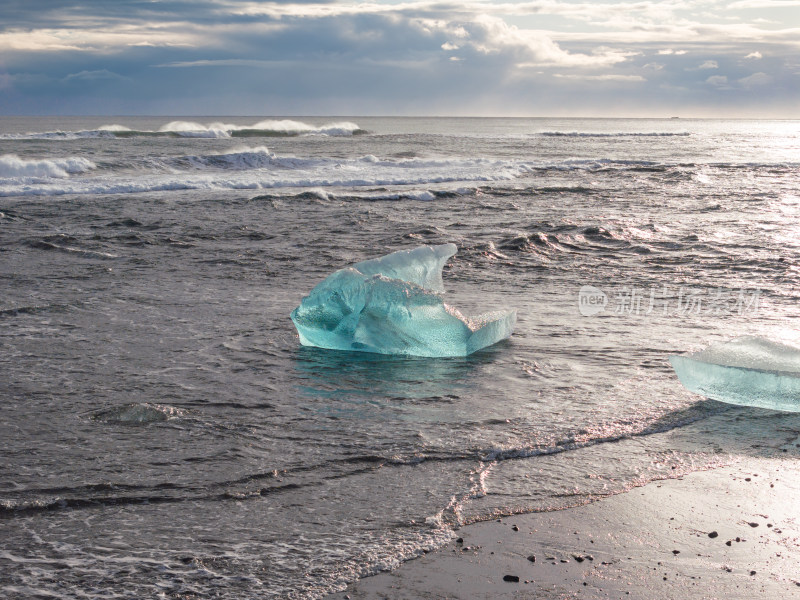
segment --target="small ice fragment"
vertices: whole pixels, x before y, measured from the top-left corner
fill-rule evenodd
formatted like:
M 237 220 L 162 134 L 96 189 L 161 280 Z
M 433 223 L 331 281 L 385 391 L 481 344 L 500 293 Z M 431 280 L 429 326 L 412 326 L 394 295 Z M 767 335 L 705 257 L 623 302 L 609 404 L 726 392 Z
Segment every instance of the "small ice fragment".
M 470 318 L 464 317 L 459 311 L 445 303 L 441 295 L 443 291 L 442 270 L 445 263 L 458 250 L 453 243 L 436 246 L 423 246 L 407 251 L 399 251 L 376 259 L 364 261 L 336 271 L 315 287 L 291 314 L 303 345 L 332 349 L 371 352 L 385 354 L 436 357 L 466 356 L 510 336 L 516 321 L 516 310 L 497 311 Z
M 800 348 L 758 337 L 741 337 L 730 341 L 713 345 L 699 352 L 670 356 L 669 359 L 680 381 L 688 390 L 722 402 L 785 411 L 800 412 Z
M 131 403 L 113 407 L 95 412 L 91 416 L 92 420 L 103 421 L 113 423 L 123 423 L 140 424 L 164 421 L 185 415 L 183 410 L 171 406 L 144 402 L 146 403 Z

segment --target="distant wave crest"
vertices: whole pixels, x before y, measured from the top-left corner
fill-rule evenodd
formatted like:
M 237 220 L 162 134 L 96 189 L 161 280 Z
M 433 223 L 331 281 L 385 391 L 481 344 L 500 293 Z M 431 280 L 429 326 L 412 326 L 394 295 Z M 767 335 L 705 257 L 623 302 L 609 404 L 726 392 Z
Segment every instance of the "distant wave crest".
M 213 138 L 246 137 L 289 137 L 305 135 L 333 136 L 342 137 L 367 133 L 355 123 L 343 121 L 329 123 L 317 126 L 299 121 L 284 119 L 282 120 L 263 120 L 251 125 L 239 125 L 220 122 L 214 122 L 206 124 L 190 121 L 172 121 L 155 130 L 135 130 L 119 124 L 111 124 L 103 125 L 96 130 L 32 132 L 21 134 L 1 134 L 0 139 L 13 139 L 17 140 L 34 139 L 71 140 L 87 138 L 117 138 L 151 136 L 162 137 Z
M 690 136 L 691 132 L 581 132 L 575 131 L 571 132 L 551 131 L 543 131 L 538 134 L 547 137 L 592 137 L 603 138 L 626 137 L 672 137 L 676 136 L 681 137 L 686 136 Z

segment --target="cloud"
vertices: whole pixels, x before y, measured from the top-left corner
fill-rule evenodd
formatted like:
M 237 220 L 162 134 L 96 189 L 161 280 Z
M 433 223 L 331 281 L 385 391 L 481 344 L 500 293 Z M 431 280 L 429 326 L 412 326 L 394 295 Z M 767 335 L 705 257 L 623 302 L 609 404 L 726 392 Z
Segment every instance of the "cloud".
M 706 83 L 716 87 L 728 87 L 728 80 L 727 76 L 723 75 L 715 75 L 707 78 Z
M 791 8 L 800 7 L 800 0 L 743 0 L 729 4 L 728 9 L 736 10 L 745 9 L 756 9 L 779 8 Z
M 718 69 L 719 67 L 718 62 L 714 60 L 707 60 L 702 63 L 694 67 L 688 68 L 685 70 L 690 71 L 705 70 Z
M 129 46 L 134 47 L 148 47 L 152 48 L 165 47 L 190 47 L 192 44 L 182 43 L 164 42 L 140 41 L 142 42 L 130 43 Z
M 77 31 L 67 28 L 50 28 L 26 30 L 12 28 L 0 31 L 0 50 L 7 52 L 58 52 L 69 51 L 92 52 L 104 52 L 119 51 L 131 46 L 198 46 L 204 43 L 203 37 L 191 31 L 169 30 L 145 24 L 141 26 L 112 26 L 105 28 L 83 28 Z
M 513 1 L 398 0 L 334 1 L 166 0 L 4 0 L 0 5 L 0 45 L 6 89 L 11 85 L 15 95 L 0 111 L 224 113 L 429 113 L 437 110 L 465 114 L 494 105 L 499 112 L 617 111 L 621 103 L 644 112 L 671 103 L 698 105 L 713 114 L 718 101 L 755 107 L 757 88 L 776 105 L 794 107 L 800 86 L 796 57 L 800 51 L 800 24 L 781 13 L 790 3 L 766 1 L 770 10 L 751 10 L 762 2 L 736 2 L 729 6 L 710 0 L 533 0 Z M 712 69 L 724 74 L 707 78 Z M 757 59 L 759 73 L 751 73 Z M 767 16 L 773 24 L 758 21 Z
M 499 17 L 482 14 L 475 16 L 472 21 L 462 23 L 420 20 L 420 25 L 433 34 L 442 34 L 449 38 L 456 36 L 461 39 L 461 49 L 468 48 L 482 55 L 505 55 L 512 59 L 517 65 L 525 67 L 555 66 L 568 67 L 609 66 L 626 60 L 632 53 L 599 46 L 591 53 L 572 53 L 562 48 L 548 36 L 538 31 L 523 30 L 508 24 Z
M 762 72 L 758 72 L 749 76 L 742 78 L 737 81 L 740 85 L 747 89 L 766 86 L 772 83 L 774 79 L 772 76 Z
M 0 32 L 0 49 L 7 51 L 51 51 L 82 50 L 88 46 L 82 41 L 68 41 L 64 39 L 64 35 L 59 30 L 46 30 L 28 31 L 12 29 Z
M 637 75 L 609 74 L 592 75 L 568 74 L 562 74 L 558 73 L 553 76 L 557 78 L 591 81 L 610 81 L 633 82 L 638 82 L 647 81 L 644 77 Z
M 63 78 L 63 82 L 84 81 L 117 80 L 118 81 L 127 79 L 127 78 L 106 69 L 88 71 L 86 70 L 70 74 Z
M 200 59 L 202 60 L 184 61 L 176 61 L 168 63 L 153 65 L 158 68 L 182 68 L 223 67 L 230 67 L 234 66 L 245 67 L 264 68 L 273 67 L 278 64 L 286 64 L 287 61 L 276 61 L 248 59 Z

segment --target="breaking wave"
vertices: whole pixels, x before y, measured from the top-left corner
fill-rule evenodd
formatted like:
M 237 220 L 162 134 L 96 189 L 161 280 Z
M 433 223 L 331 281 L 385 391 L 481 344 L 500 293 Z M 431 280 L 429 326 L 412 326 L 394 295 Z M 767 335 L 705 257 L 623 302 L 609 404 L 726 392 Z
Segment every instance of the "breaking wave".
M 303 122 L 288 120 L 266 120 L 249 127 L 237 126 L 231 130 L 232 137 L 266 136 L 286 136 L 309 135 L 340 136 L 349 136 L 367 133 L 356 124 L 351 122 L 334 122 L 319 126 L 310 125 Z
M 191 156 L 176 160 L 177 167 L 184 162 L 195 168 L 202 169 L 212 168 L 221 169 L 241 170 L 267 168 L 275 163 L 279 159 L 266 147 L 262 147 L 236 149 L 229 152 L 216 154 Z
M 101 128 L 96 130 L 68 131 L 62 131 L 32 132 L 20 134 L 12 133 L 0 134 L 0 140 L 73 140 L 91 138 L 114 138 L 116 132 L 125 130 L 124 128 L 117 130 L 106 130 Z
M 149 136 L 164 137 L 209 138 L 250 137 L 290 137 L 306 135 L 333 136 L 341 137 L 368 133 L 353 122 L 333 122 L 318 126 L 299 121 L 284 119 L 282 120 L 265 120 L 249 125 L 241 125 L 218 122 L 214 122 L 206 124 L 192 121 L 172 121 L 155 130 L 135 130 L 119 124 L 107 124 L 93 130 L 33 132 L 21 134 L 1 134 L 0 139 L 26 140 L 31 139 L 71 140 L 89 138 L 119 138 Z
M 483 158 L 437 159 L 406 158 L 400 159 L 380 159 L 371 155 L 353 158 L 277 156 L 264 147 L 238 149 L 227 153 L 187 156 L 149 160 L 131 171 L 129 164 L 115 166 L 104 163 L 102 168 L 89 175 L 57 179 L 24 180 L 20 178 L 0 179 L 0 196 L 53 196 L 69 194 L 119 194 L 177 190 L 264 190 L 280 188 L 306 188 L 406 186 L 412 187 L 455 182 L 492 182 L 513 180 L 533 171 L 534 166 L 526 162 Z M 394 191 L 376 194 L 383 199 L 433 199 L 433 195 L 422 189 L 398 193 Z M 79 173 L 93 163 L 78 162 L 70 168 Z M 53 169 L 52 173 L 68 173 Z
M 354 192 L 348 191 L 344 193 L 331 191 L 321 188 L 312 188 L 290 196 L 283 194 L 262 194 L 251 199 L 254 200 L 310 200 L 333 201 L 391 201 L 402 200 L 426 202 L 444 198 L 452 198 L 475 195 L 478 188 L 460 188 L 456 190 L 415 189 L 391 190 L 384 188 L 360 192 Z
M 680 181 L 693 179 L 699 168 L 726 171 L 734 168 L 763 169 L 792 175 L 800 164 L 675 163 L 647 160 L 609 158 L 573 159 L 550 161 L 470 157 L 416 157 L 386 158 L 370 154 L 354 157 L 277 155 L 265 146 L 242 147 L 216 153 L 153 157 L 149 156 L 132 161 L 105 160 L 96 164 L 86 158 L 76 156 L 50 159 L 24 159 L 12 154 L 0 156 L 0 197 L 17 196 L 57 196 L 75 194 L 122 194 L 182 190 L 224 190 L 321 189 L 335 199 L 380 200 L 431 200 L 441 197 L 444 190 L 435 189 L 436 184 L 451 184 L 471 186 L 569 173 L 615 173 L 649 177 L 656 174 Z M 594 192 L 590 185 L 531 187 L 528 180 L 520 184 L 531 193 L 559 192 L 585 194 Z M 493 187 L 492 193 L 519 194 L 523 188 L 502 191 Z M 404 186 L 405 190 L 398 190 L 392 186 Z
M 24 159 L 14 154 L 0 155 L 0 179 L 15 179 L 22 178 L 28 180 L 35 178 L 66 178 L 73 174 L 84 173 L 97 167 L 93 162 L 81 157 L 70 157 L 54 159 Z

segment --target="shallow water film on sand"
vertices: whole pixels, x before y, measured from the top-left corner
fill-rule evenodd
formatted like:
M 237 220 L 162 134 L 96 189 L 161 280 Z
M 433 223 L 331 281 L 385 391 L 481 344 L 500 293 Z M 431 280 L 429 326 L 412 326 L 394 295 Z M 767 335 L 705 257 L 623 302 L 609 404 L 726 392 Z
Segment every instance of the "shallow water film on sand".
M 518 119 L 211 118 L 0 118 L 0 437 L 0 596 L 7 598 L 319 598 L 351 581 L 445 544 L 459 525 L 508 513 L 579 505 L 651 481 L 734 461 L 739 455 L 769 455 L 800 434 L 800 415 L 714 402 L 683 389 L 667 358 L 745 335 L 796 344 L 797 291 L 800 287 L 800 123 L 767 121 Z M 467 357 L 432 359 L 325 350 L 302 346 L 289 315 L 314 286 L 339 268 L 396 251 L 451 243 L 459 248 L 443 269 L 446 298 L 467 315 L 514 307 L 519 317 L 511 338 Z

